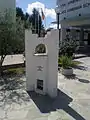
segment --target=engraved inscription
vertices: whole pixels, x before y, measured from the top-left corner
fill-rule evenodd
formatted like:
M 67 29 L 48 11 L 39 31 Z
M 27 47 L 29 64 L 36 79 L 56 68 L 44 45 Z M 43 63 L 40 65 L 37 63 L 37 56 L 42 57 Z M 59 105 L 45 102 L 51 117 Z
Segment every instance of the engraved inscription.
M 37 71 L 43 71 L 43 67 L 41 66 L 37 66 Z

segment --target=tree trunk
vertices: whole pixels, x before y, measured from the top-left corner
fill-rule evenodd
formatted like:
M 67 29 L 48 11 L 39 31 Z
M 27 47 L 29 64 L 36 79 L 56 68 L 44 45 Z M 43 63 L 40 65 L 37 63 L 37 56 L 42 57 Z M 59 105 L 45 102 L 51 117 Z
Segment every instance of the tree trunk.
M 0 66 L 0 78 L 3 74 L 3 72 L 2 65 L 6 55 L 2 56 L 1 55 Z
M 0 59 L 0 78 L 2 75 L 2 63 Z

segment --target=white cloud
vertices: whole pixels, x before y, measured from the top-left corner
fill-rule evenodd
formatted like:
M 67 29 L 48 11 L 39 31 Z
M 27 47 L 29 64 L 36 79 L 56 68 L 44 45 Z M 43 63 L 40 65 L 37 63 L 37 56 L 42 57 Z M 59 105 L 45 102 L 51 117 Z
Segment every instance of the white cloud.
M 52 24 L 48 27 L 52 28 L 57 29 L 57 24 Z M 61 28 L 61 25 L 58 27 Z
M 56 19 L 56 14 L 54 9 L 47 9 L 46 7 L 45 12 L 46 10 L 45 14 L 46 12 L 46 17 L 50 17 L 54 19 Z
M 41 10 L 42 7 L 44 13 L 46 17 L 52 17 L 50 18 L 56 19 L 56 15 L 55 10 L 51 8 L 52 9 L 45 8 L 45 5 L 42 3 L 37 1 L 31 4 L 28 4 L 27 12 L 30 14 L 32 14 L 32 12 L 33 8 L 37 8 L 35 9 Z

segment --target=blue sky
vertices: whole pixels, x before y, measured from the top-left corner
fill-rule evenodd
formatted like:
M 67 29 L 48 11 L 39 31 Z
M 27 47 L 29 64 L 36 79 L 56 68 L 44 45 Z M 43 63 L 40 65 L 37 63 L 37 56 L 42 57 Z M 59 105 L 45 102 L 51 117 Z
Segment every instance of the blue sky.
M 46 17 L 45 21 L 43 22 L 45 25 L 45 22 L 47 27 L 51 27 L 54 26 L 50 24 L 53 20 L 54 22 L 56 18 L 55 9 L 54 11 L 56 4 L 56 0 L 16 0 L 17 7 L 18 6 L 22 8 L 24 12 L 27 12 L 31 14 L 32 13 L 32 9 L 35 7 L 40 10 L 41 7 L 45 13 Z

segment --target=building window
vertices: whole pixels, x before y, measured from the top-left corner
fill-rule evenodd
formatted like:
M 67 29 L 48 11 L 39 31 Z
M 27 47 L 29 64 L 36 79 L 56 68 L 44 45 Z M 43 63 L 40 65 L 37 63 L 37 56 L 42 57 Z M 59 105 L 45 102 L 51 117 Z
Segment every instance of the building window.
M 66 38 L 70 39 L 70 29 L 66 29 Z
M 70 32 L 70 29 L 66 29 L 66 32 Z
M 43 80 L 41 80 L 37 79 L 37 89 L 42 90 L 43 90 Z
M 73 4 L 82 0 L 72 0 L 68 2 L 68 5 Z
M 76 30 L 76 40 L 78 40 L 79 42 L 80 38 L 80 30 Z
M 88 38 L 88 31 L 84 31 L 84 40 L 87 40 Z

